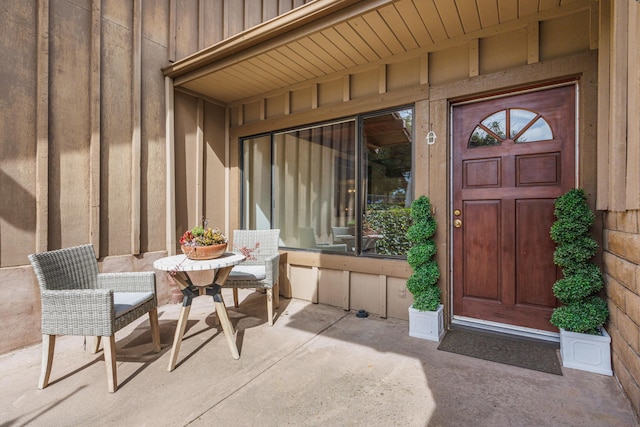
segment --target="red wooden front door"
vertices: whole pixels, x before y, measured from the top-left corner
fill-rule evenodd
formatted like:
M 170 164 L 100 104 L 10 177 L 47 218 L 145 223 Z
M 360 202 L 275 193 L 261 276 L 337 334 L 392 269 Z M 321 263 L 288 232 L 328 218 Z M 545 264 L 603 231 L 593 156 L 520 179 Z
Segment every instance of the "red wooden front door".
M 551 288 L 560 273 L 553 262 L 554 244 L 548 235 L 554 219 L 554 200 L 575 185 L 575 84 L 504 97 L 453 106 L 453 271 L 454 315 L 543 330 L 558 331 L 549 322 L 552 310 L 558 304 Z

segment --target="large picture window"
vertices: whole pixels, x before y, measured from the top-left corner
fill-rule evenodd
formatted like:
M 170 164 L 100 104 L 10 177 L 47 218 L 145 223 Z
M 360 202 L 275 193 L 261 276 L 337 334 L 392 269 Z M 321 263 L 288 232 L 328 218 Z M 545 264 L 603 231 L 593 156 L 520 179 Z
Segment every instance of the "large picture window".
M 406 256 L 408 245 L 405 236 L 409 221 L 409 206 L 413 197 L 411 182 L 412 160 L 413 108 L 403 108 L 390 111 L 378 112 L 338 121 L 246 138 L 241 141 L 242 159 L 242 228 L 253 229 L 279 228 L 283 247 L 356 255 Z

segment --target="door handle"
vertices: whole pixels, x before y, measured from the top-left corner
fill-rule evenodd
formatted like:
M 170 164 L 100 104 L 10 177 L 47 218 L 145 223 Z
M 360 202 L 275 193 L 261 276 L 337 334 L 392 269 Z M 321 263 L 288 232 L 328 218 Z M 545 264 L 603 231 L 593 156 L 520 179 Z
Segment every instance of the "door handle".
M 457 228 L 461 228 L 462 226 L 462 220 L 458 219 L 455 219 L 453 222 L 454 227 Z

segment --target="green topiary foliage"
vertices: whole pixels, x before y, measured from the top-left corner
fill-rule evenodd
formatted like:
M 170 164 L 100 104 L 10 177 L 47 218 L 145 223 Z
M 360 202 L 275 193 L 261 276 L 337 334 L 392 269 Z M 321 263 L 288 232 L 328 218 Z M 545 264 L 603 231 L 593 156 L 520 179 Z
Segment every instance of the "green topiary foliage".
M 435 255 L 436 251 L 436 244 L 431 240 L 425 241 L 427 242 L 417 244 L 410 249 L 408 253 L 407 260 L 409 264 L 414 270 L 421 265 L 425 264 Z
M 573 332 L 599 334 L 598 328 L 606 322 L 608 315 L 608 310 L 606 302 L 596 294 L 603 288 L 603 279 L 599 267 L 591 262 L 597 250 L 597 242 L 589 235 L 589 231 L 594 222 L 595 216 L 587 204 L 587 197 L 582 189 L 572 189 L 557 199 L 554 212 L 557 219 L 551 228 L 550 236 L 557 245 L 554 255 L 554 263 L 561 268 L 564 277 L 555 283 L 553 289 L 554 294 L 564 305 L 555 309 L 551 318 L 551 323 L 560 328 Z
M 434 286 L 430 286 L 425 292 L 421 293 L 416 297 L 414 299 L 413 307 L 418 310 L 423 311 L 436 311 L 440 303 L 441 293 L 440 288 Z
M 436 284 L 440 276 L 440 272 L 437 264 L 433 257 L 436 252 L 436 245 L 432 238 L 435 233 L 437 224 L 432 212 L 430 201 L 426 196 L 421 196 L 412 203 L 411 214 L 413 221 L 407 232 L 407 238 L 413 245 L 408 253 L 407 260 L 413 270 L 413 274 L 407 281 L 407 287 L 414 297 L 413 309 L 424 311 L 436 311 L 441 301 L 441 293 Z
M 565 303 L 570 303 L 579 301 L 588 297 L 600 291 L 603 287 L 603 280 L 599 268 L 593 264 L 589 264 L 582 269 L 557 281 L 553 286 L 554 295 L 561 301 Z
M 553 313 L 551 319 L 551 323 L 563 329 L 574 332 L 592 334 L 596 335 L 599 334 L 598 328 L 606 322 L 608 315 L 608 310 L 607 303 L 601 298 L 595 295 L 586 299 L 571 303 L 567 305 L 556 308 Z
M 554 213 L 557 219 L 551 229 L 551 237 L 554 242 L 559 243 L 568 243 L 580 237 L 587 236 L 590 228 L 593 224 L 595 217 L 594 213 L 590 209 L 586 202 L 586 195 L 582 189 L 573 189 L 557 199 Z
M 410 226 L 407 232 L 407 237 L 409 241 L 415 244 L 418 244 L 427 240 L 432 237 L 436 230 L 437 223 L 433 217 L 428 219 L 418 221 L 414 219 L 414 222 L 412 226 Z
M 582 236 L 568 242 L 562 242 L 556 249 L 554 253 L 554 263 L 564 269 L 570 269 L 575 266 L 587 263 L 595 254 L 597 250 L 597 242 L 589 236 Z

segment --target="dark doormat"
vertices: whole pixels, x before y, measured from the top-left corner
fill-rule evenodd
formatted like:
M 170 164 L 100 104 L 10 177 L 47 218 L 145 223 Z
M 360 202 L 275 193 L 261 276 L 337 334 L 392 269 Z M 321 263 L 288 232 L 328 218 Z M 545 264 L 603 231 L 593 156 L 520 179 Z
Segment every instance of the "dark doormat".
M 555 343 L 535 340 L 463 327 L 456 326 L 446 332 L 446 333 L 438 347 L 439 350 L 455 353 L 472 357 L 520 367 L 558 375 L 562 375 L 561 364 L 558 358 L 557 351 L 559 344 Z

